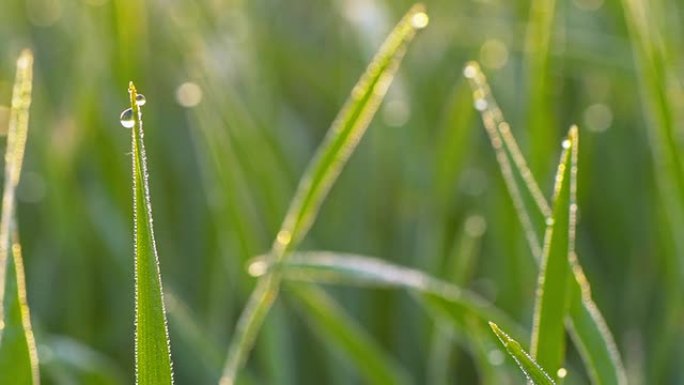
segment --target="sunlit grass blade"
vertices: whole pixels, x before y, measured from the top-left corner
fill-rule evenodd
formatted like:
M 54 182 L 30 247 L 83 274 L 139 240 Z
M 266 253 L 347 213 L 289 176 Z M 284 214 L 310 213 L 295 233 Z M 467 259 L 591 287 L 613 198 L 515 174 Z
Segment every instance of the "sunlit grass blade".
M 592 383 L 599 385 L 627 385 L 627 378 L 619 357 L 619 353 L 613 340 L 605 338 L 612 336 L 600 312 L 591 299 L 590 287 L 578 264 L 574 264 L 575 280 L 578 284 L 573 288 L 572 299 L 569 310 L 571 321 L 570 333 L 584 363 Z
M 523 349 L 519 343 L 504 332 L 494 323 L 490 321 L 490 327 L 504 346 L 509 354 L 516 362 L 520 368 L 531 382 L 535 385 L 554 385 L 555 383 L 551 378 L 533 358 Z
M 13 92 L 5 158 L 5 177 L 0 225 L 0 383 L 10 383 L 20 385 L 34 385 L 39 383 L 38 358 L 30 320 L 29 308 L 27 302 L 24 269 L 15 217 L 16 204 L 15 193 L 20 178 L 28 131 L 29 109 L 31 103 L 33 56 L 29 50 L 24 50 L 17 61 L 17 72 Z
M 563 149 L 555 180 L 553 203 L 553 215 L 546 232 L 536 296 L 531 346 L 531 353 L 540 365 L 552 374 L 562 367 L 565 351 L 565 319 L 568 312 L 570 270 L 569 257 L 574 251 L 574 240 L 576 220 L 576 172 L 578 136 L 577 127 L 573 126 L 570 130 L 568 137 L 563 143 Z
M 274 265 L 266 256 L 258 257 L 249 265 L 250 274 L 257 276 L 266 275 L 271 268 L 280 268 L 285 279 L 306 282 L 351 285 L 366 287 L 395 287 L 408 289 L 419 294 L 426 304 L 439 310 L 449 318 L 473 316 L 485 323 L 489 320 L 494 320 L 514 331 L 516 336 L 527 337 L 527 333 L 504 313 L 476 294 L 417 270 L 395 265 L 372 257 L 322 251 L 294 252 L 282 265 Z M 460 319 L 459 327 L 464 325 Z
M 281 227 L 273 243 L 270 257 L 279 262 L 284 259 L 288 250 L 293 249 L 309 230 L 325 197 L 364 133 L 389 87 L 410 42 L 418 30 L 424 28 L 428 22 L 428 17 L 423 6 L 419 4 L 412 7 L 389 35 L 351 92 L 349 97 L 336 118 L 301 179 Z M 238 322 L 234 336 L 229 347 L 228 354 L 220 382 L 221 385 L 232 385 L 249 351 L 252 347 L 260 326 L 277 296 L 280 282 L 279 272 L 275 272 L 267 275 L 259 280 Z
M 473 97 L 475 106 L 481 113 L 484 126 L 495 152 L 503 177 L 526 236 L 530 248 L 535 258 L 540 259 L 542 250 L 540 234 L 544 231 L 546 218 L 551 215 L 551 209 L 532 173 L 512 133 L 509 125 L 506 121 L 491 92 L 485 76 L 476 62 L 469 62 L 464 69 L 464 76 L 468 79 L 473 90 Z
M 542 244 L 533 245 L 534 240 L 542 239 L 541 228 L 536 229 L 527 218 L 537 217 L 537 222 L 551 216 L 549 206 L 525 162 L 522 154 L 515 143 L 515 139 L 503 117 L 492 96 L 483 73 L 475 62 L 470 62 L 465 66 L 464 75 L 471 80 L 476 105 L 481 111 L 484 123 L 493 145 L 509 192 L 513 200 L 517 213 L 527 232 L 527 238 L 531 251 L 542 250 Z M 590 294 L 589 285 L 581 270 L 575 254 L 569 256 L 573 266 L 574 279 L 571 280 L 570 315 L 573 331 L 572 336 L 575 343 L 579 348 L 582 358 L 594 384 L 626 384 L 626 374 L 614 340 Z M 527 196 L 529 201 L 534 203 L 525 206 L 523 196 Z M 514 175 L 519 175 L 523 183 L 518 183 Z M 538 232 L 533 238 L 530 234 L 529 229 Z M 496 131 L 498 126 L 505 129 Z
M 135 338 L 136 384 L 141 385 L 151 385 L 172 384 L 173 380 L 170 348 L 158 258 L 154 236 L 146 155 L 143 140 L 144 136 L 141 107 L 143 103 L 139 103 L 141 96 L 131 81 L 129 88 L 129 94 L 132 114 L 122 116 L 122 123 L 126 123 L 127 117 L 131 119 L 133 189 L 134 199 L 135 257 Z
M 393 363 L 387 355 L 377 344 L 372 337 L 351 318 L 323 291 L 309 285 L 290 285 L 287 289 L 288 293 L 295 297 L 302 310 L 302 316 L 308 320 L 307 324 L 320 334 L 322 340 L 341 352 L 346 359 L 354 363 L 363 379 L 363 383 L 380 385 L 385 384 L 407 384 L 407 374 L 403 372 L 397 364 Z

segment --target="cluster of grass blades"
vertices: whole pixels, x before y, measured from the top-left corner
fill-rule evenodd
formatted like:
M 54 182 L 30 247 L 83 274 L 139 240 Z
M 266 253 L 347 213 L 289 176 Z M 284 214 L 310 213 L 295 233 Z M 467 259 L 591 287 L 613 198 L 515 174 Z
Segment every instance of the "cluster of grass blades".
M 495 334 L 531 381 L 536 384 L 552 384 L 568 375 L 564 365 L 566 322 L 585 363 L 589 375 L 595 384 L 618 385 L 627 383 L 612 337 L 591 298 L 589 287 L 579 265 L 574 250 L 576 220 L 577 128 L 573 126 L 563 146 L 551 207 L 547 202 L 490 92 L 484 76 L 476 63 L 469 63 L 464 72 L 473 87 L 476 107 L 481 113 L 515 207 L 524 229 L 532 254 L 540 264 L 536 305 L 531 336 L 501 311 L 475 294 L 416 270 L 393 265 L 376 258 L 327 252 L 295 252 L 312 225 L 323 201 L 368 126 L 384 95 L 415 32 L 427 25 L 428 18 L 422 6 L 417 4 L 408 12 L 391 33 L 355 87 L 303 176 L 281 227 L 268 254 L 252 260 L 247 270 L 259 280 L 238 322 L 219 384 L 230 385 L 234 384 L 265 318 L 276 299 L 283 281 L 305 281 L 308 285 L 293 285 L 291 292 L 298 300 L 306 317 L 325 335 L 331 336 L 358 368 L 369 384 L 406 383 L 407 379 L 360 328 L 326 294 L 310 283 L 318 283 L 405 288 L 412 292 L 431 314 L 448 321 L 456 330 L 473 329 L 473 320 L 480 325 L 489 323 Z M 136 239 L 136 363 L 138 384 L 172 383 L 170 352 L 158 265 L 153 235 L 140 107 L 145 101 L 130 84 L 131 108 L 122 114 L 122 124 L 132 128 Z M 515 339 L 531 339 L 531 355 L 527 354 Z M 502 325 L 511 337 L 496 325 Z
M 489 135 L 511 197 L 527 236 L 530 248 L 535 256 L 541 250 L 539 261 L 540 267 L 531 344 L 533 357 L 550 373 L 558 379 L 564 378 L 568 371 L 563 367 L 566 325 L 580 353 L 592 382 L 596 384 L 626 384 L 626 377 L 621 360 L 612 336 L 592 299 L 589 284 L 582 271 L 574 249 L 576 225 L 577 161 L 578 131 L 575 125 L 571 128 L 567 139 L 563 141 L 563 151 L 556 175 L 552 210 L 548 205 L 525 162 L 511 131 L 493 97 L 478 63 L 472 62 L 465 65 L 464 76 L 471 82 L 475 107 L 481 111 L 484 126 Z M 535 240 L 542 239 L 538 225 L 531 218 L 543 219 L 546 226 L 543 245 L 537 244 Z
M 373 257 L 322 251 L 297 251 L 298 246 L 313 225 L 321 205 L 373 118 L 416 32 L 428 25 L 428 17 L 422 4 L 411 8 L 390 34 L 356 85 L 301 179 L 289 209 L 268 254 L 252 259 L 247 270 L 258 282 L 238 322 L 219 381 L 220 385 L 234 385 L 264 320 L 277 298 L 282 285 L 290 285 L 290 293 L 311 325 L 335 344 L 358 369 L 364 380 L 371 384 L 403 384 L 411 382 L 409 377 L 339 305 L 315 284 L 335 284 L 348 286 L 401 288 L 409 291 L 428 313 L 455 330 L 473 331 L 469 342 L 475 345 L 483 343 L 479 339 L 498 339 L 532 383 L 542 385 L 561 383 L 569 371 L 565 368 L 566 330 L 570 333 L 593 383 L 603 385 L 626 385 L 626 376 L 612 336 L 592 299 L 589 285 L 582 271 L 575 250 L 575 232 L 577 217 L 578 128 L 573 126 L 563 144 L 551 204 L 546 200 L 489 89 L 484 75 L 476 63 L 469 63 L 463 72 L 473 88 L 476 109 L 480 111 L 532 255 L 540 264 L 532 332 L 528 332 L 504 312 L 475 293 L 421 271 L 396 265 Z M 7 142 L 4 188 L 0 229 L 0 383 L 39 384 L 37 352 L 31 329 L 15 210 L 15 191 L 20 177 L 27 135 L 32 79 L 32 54 L 26 50 L 18 60 Z M 142 385 L 173 384 L 173 370 L 160 270 L 154 235 L 141 109 L 146 100 L 131 83 L 129 87 L 130 107 L 121 115 L 121 123 L 131 130 L 135 257 L 135 353 L 136 383 Z M 478 331 L 488 323 L 494 335 L 485 335 Z M 518 342 L 530 340 L 530 354 Z M 548 42 L 540 42 L 541 50 L 548 51 Z
M 34 385 L 39 383 L 38 362 L 37 350 L 31 326 L 21 250 L 18 233 L 16 215 L 16 190 L 20 179 L 27 137 L 33 77 L 33 56 L 30 51 L 24 50 L 17 61 L 17 71 L 12 97 L 9 126 L 7 134 L 7 147 L 5 155 L 5 177 L 0 225 L 0 384 Z

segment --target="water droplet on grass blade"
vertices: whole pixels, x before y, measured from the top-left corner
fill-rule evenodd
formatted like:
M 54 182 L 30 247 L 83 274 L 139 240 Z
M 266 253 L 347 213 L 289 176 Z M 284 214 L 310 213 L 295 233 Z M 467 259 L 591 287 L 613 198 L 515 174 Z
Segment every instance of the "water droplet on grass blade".
M 466 78 L 471 79 L 475 78 L 478 72 L 477 64 L 471 62 L 469 63 L 468 63 L 464 69 L 463 73 Z
M 559 368 L 557 372 L 557 377 L 560 379 L 564 379 L 567 375 L 568 373 L 566 369 L 564 368 Z
M 481 98 L 480 99 L 476 99 L 474 103 L 474 107 L 479 111 L 483 111 L 487 109 L 488 105 L 487 101 L 485 99 Z
M 562 148 L 567 149 L 569 149 L 571 145 L 571 141 L 567 139 L 566 139 L 564 140 L 563 140 L 562 144 Z
M 414 28 L 419 29 L 425 28 L 429 23 L 429 19 L 428 15 L 424 12 L 419 12 L 415 14 L 414 14 L 411 19 L 411 23 Z
M 145 96 L 141 94 L 137 94 L 136 99 L 136 104 L 139 106 L 143 106 L 146 104 L 146 100 Z
M 130 107 L 121 113 L 120 117 L 120 121 L 123 127 L 128 128 L 132 128 L 134 125 L 133 111 Z

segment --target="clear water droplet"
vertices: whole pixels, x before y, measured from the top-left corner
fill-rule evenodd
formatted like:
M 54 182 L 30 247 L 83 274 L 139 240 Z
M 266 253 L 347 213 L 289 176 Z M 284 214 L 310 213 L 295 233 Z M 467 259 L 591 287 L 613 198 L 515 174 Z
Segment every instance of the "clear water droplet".
M 551 217 L 547 217 L 545 221 L 546 225 L 549 226 L 550 226 L 554 225 L 554 221 L 555 222 L 553 218 Z
M 479 111 L 483 111 L 487 108 L 488 104 L 486 100 L 482 98 L 478 99 L 476 99 L 474 103 L 474 107 Z
M 145 96 L 141 94 L 137 94 L 136 99 L 136 104 L 139 106 L 143 106 L 146 104 L 146 100 Z
M 562 143 L 562 148 L 567 149 L 569 149 L 571 145 L 571 141 L 568 139 L 564 139 Z
M 133 111 L 130 107 L 121 113 L 120 117 L 120 121 L 123 127 L 128 128 L 132 128 L 135 124 L 133 115 Z

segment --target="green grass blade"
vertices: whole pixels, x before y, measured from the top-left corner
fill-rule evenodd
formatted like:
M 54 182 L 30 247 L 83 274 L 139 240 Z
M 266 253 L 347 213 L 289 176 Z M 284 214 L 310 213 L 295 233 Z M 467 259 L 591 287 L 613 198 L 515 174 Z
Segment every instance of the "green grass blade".
M 510 126 L 504 119 L 503 115 L 491 92 L 485 76 L 477 62 L 469 62 L 464 69 L 464 76 L 468 79 L 472 89 L 475 106 L 481 113 L 484 126 L 496 155 L 505 183 L 511 197 L 533 255 L 539 260 L 542 252 L 540 235 L 543 231 L 547 217 L 551 216 L 551 209 L 532 173 L 511 131 Z
M 523 349 L 519 343 L 504 332 L 494 323 L 490 321 L 490 327 L 499 339 L 509 354 L 516 362 L 520 368 L 530 381 L 535 385 L 554 385 L 555 383 L 536 361 Z
M 621 0 L 631 42 L 634 59 L 636 64 L 642 103 L 647 120 L 649 141 L 654 162 L 654 172 L 656 180 L 658 205 L 663 208 L 660 221 L 665 228 L 661 232 L 671 251 L 662 253 L 668 272 L 661 280 L 671 288 L 663 293 L 668 297 L 665 301 L 671 304 L 681 304 L 683 299 L 682 283 L 684 279 L 684 240 L 679 234 L 684 230 L 684 161 L 680 137 L 682 129 L 682 107 L 679 96 L 684 92 L 681 73 L 678 69 L 680 61 L 678 55 L 681 45 L 668 40 L 667 23 L 663 23 L 669 4 L 659 1 Z M 677 328 L 668 326 L 680 321 L 668 321 L 659 328 L 658 335 L 651 338 L 651 346 L 655 347 L 650 354 L 651 361 L 657 363 L 650 369 L 652 382 L 661 382 L 667 374 L 662 373 L 662 367 L 679 341 L 675 336 Z M 672 320 L 681 319 L 682 306 L 666 306 L 667 315 L 662 318 Z
M 135 240 L 135 300 L 136 328 L 135 332 L 136 366 L 136 383 L 140 385 L 151 385 L 172 384 L 173 380 L 168 331 L 163 296 L 159 263 L 154 236 L 146 156 L 143 140 L 144 135 L 141 109 L 136 100 L 139 94 L 131 81 L 129 88 L 129 93 L 133 120 L 132 135 L 132 152 Z
M 20 178 L 28 129 L 29 109 L 31 102 L 33 55 L 29 50 L 24 50 L 18 59 L 16 80 L 14 85 L 5 159 L 5 179 L 0 227 L 0 383 L 10 383 L 19 385 L 38 384 L 39 380 L 37 351 L 31 327 L 29 309 L 26 296 L 26 288 L 23 262 L 15 218 L 15 192 Z
M 389 35 L 355 86 L 302 177 L 281 227 L 273 243 L 271 257 L 277 261 L 283 260 L 288 250 L 293 249 L 309 230 L 325 197 L 369 125 L 393 78 L 405 53 L 408 44 L 413 38 L 417 30 L 424 28 L 428 22 L 428 17 L 423 6 L 419 4 L 410 9 Z M 245 360 L 248 352 L 252 347 L 260 326 L 277 296 L 280 279 L 279 273 L 274 273 L 261 278 L 251 296 L 237 324 L 235 335 L 230 345 L 220 385 L 230 385 L 234 384 L 237 373 Z
M 365 132 L 389 87 L 409 44 L 417 31 L 427 26 L 428 18 L 424 8 L 420 3 L 410 9 L 389 35 L 357 83 L 332 125 L 301 180 L 274 245 L 274 257 L 277 261 L 283 258 L 287 249 L 296 247 L 297 243 L 305 236 L 312 224 L 324 199 Z
M 619 359 L 619 353 L 613 339 L 607 340 L 606 336 L 612 336 L 600 312 L 591 299 L 590 287 L 578 264 L 574 264 L 575 280 L 578 284 L 573 289 L 572 295 L 575 299 L 571 302 L 569 310 L 571 321 L 570 333 L 584 363 L 593 384 L 603 385 L 614 384 L 627 385 L 627 380 L 625 372 Z
M 531 347 L 531 354 L 544 369 L 554 374 L 563 366 L 565 349 L 565 326 L 564 321 L 568 312 L 568 306 L 570 270 L 569 257 L 574 251 L 574 239 L 576 220 L 576 172 L 578 136 L 577 129 L 574 125 L 570 130 L 568 139 L 564 141 L 563 149 L 555 180 L 553 214 L 552 220 L 547 228 L 537 289 Z
M 541 227 L 535 225 L 551 215 L 548 203 L 541 192 L 518 147 L 509 126 L 506 122 L 491 93 L 485 77 L 477 63 L 471 62 L 465 66 L 464 74 L 470 81 L 473 89 L 476 108 L 480 109 L 485 127 L 489 135 L 506 184 L 526 233 L 529 246 L 533 252 L 542 250 L 542 244 L 533 244 L 541 238 Z M 612 335 L 606 326 L 605 322 L 591 296 L 588 283 L 581 270 L 575 254 L 569 256 L 572 263 L 574 278 L 571 282 L 571 292 L 580 294 L 573 294 L 570 299 L 570 317 L 573 330 L 572 336 L 575 345 L 579 347 L 580 353 L 594 384 L 626 384 L 626 376 L 623 364 Z M 536 232 L 535 236 L 530 235 L 531 230 Z
M 396 265 L 371 257 L 322 251 L 295 252 L 280 267 L 285 279 L 306 282 L 326 283 L 372 287 L 396 287 L 408 289 L 421 295 L 421 299 L 430 307 L 438 310 L 453 321 L 457 319 L 459 328 L 464 326 L 463 316 L 473 316 L 485 323 L 490 319 L 495 320 L 515 332 L 516 336 L 527 337 L 527 333 L 504 313 L 476 294 L 417 270 Z M 250 274 L 257 276 L 266 275 L 273 264 L 266 256 L 256 258 L 249 267 Z
M 363 379 L 363 383 L 380 385 L 387 384 L 404 384 L 408 383 L 406 374 L 400 370 L 400 366 L 392 362 L 369 334 L 350 317 L 322 290 L 317 290 L 316 286 L 292 285 L 286 290 L 295 297 L 302 310 L 302 315 L 308 320 L 307 324 L 320 334 L 324 342 L 330 343 L 340 350 L 348 360 L 354 363 Z
M 556 141 L 552 127 L 555 127 L 552 102 L 553 98 L 552 81 L 550 74 L 550 68 L 551 52 L 550 47 L 556 22 L 554 23 L 556 0 L 533 0 L 531 4 L 526 39 L 526 64 L 527 84 L 529 88 L 527 123 L 528 136 L 530 145 L 530 162 L 532 169 L 545 175 L 548 168 L 546 163 L 552 154 L 552 149 L 548 144 Z

